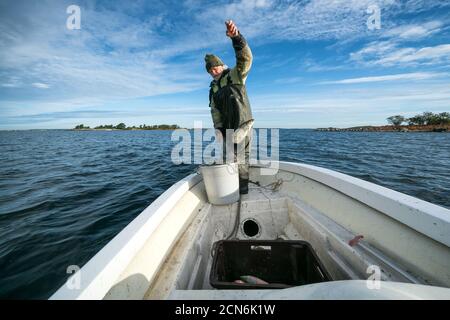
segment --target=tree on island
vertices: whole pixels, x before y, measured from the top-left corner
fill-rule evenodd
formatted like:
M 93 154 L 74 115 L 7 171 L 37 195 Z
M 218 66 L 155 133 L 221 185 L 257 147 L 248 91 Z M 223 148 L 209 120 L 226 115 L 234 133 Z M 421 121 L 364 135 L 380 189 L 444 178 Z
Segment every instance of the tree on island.
M 88 126 L 84 126 L 84 124 L 79 124 L 81 125 L 78 125 L 74 128 L 77 129 L 90 129 L 90 127 Z
M 402 123 L 406 121 L 406 118 L 400 115 L 396 115 L 394 116 L 388 117 L 387 120 L 389 123 L 395 126 L 398 126 L 402 124 Z
M 317 131 L 366 131 L 364 132 L 373 131 L 383 132 L 398 131 L 409 131 L 432 132 L 450 132 L 450 112 L 433 113 L 428 111 L 408 118 L 401 115 L 396 115 L 386 118 L 390 126 L 385 125 L 383 126 L 361 126 L 342 129 L 330 127 L 328 128 L 318 128 Z M 405 126 L 401 126 L 404 122 L 408 124 Z
M 127 128 L 125 124 L 123 123 L 119 123 L 115 128 L 119 130 L 125 130 Z
M 110 125 L 101 125 L 94 128 L 95 129 L 113 129 L 116 127 L 112 125 L 112 124 Z
M 119 124 L 115 126 L 111 124 L 112 125 L 100 125 L 95 127 L 94 129 L 105 130 L 159 130 L 169 130 L 180 129 L 180 126 L 176 125 L 177 124 L 169 125 L 165 124 L 157 125 L 150 125 L 148 126 L 144 124 L 144 125 L 135 126 L 135 125 L 127 127 L 125 123 L 119 123 Z M 86 129 L 90 127 L 86 127 L 83 125 L 79 125 L 74 128 L 77 129 Z
M 450 113 L 448 112 L 441 112 L 443 113 L 439 113 L 439 120 L 445 124 L 450 124 Z
M 408 118 L 408 124 L 411 125 L 423 125 L 425 124 L 425 120 L 421 115 L 418 115 Z
M 435 114 L 431 112 L 423 112 L 422 114 L 416 115 L 408 119 L 407 120 L 409 125 L 443 125 L 450 124 L 450 113 L 448 112 L 437 113 Z

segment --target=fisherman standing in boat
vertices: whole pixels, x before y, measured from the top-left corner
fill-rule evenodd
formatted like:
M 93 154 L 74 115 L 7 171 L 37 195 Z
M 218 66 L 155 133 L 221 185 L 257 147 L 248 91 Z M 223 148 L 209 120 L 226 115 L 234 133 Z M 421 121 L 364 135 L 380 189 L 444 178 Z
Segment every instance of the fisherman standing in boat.
M 251 144 L 253 120 L 249 101 L 247 94 L 245 83 L 252 64 L 252 53 L 245 39 L 231 20 L 225 22 L 227 30 L 226 35 L 231 38 L 236 58 L 236 66 L 230 69 L 225 65 L 220 58 L 212 54 L 205 54 L 206 71 L 214 78 L 210 84 L 209 101 L 214 126 L 218 142 L 223 141 L 224 150 L 224 159 L 231 159 L 227 156 L 231 148 L 234 154 L 234 162 L 237 159 L 239 171 L 239 188 L 241 194 L 248 194 L 249 170 L 249 156 Z M 233 133 L 232 138 L 233 145 L 227 148 L 226 133 Z

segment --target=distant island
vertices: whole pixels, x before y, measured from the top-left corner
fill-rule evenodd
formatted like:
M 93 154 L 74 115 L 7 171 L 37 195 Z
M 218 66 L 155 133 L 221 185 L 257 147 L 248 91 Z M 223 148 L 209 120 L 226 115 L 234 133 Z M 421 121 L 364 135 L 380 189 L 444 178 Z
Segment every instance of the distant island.
M 317 128 L 316 131 L 342 131 L 365 132 L 450 132 L 450 112 L 439 113 L 425 112 L 409 118 L 399 115 L 392 116 L 387 118 L 389 125 L 377 126 L 359 126 L 347 128 L 336 128 L 332 127 L 324 128 Z
M 129 127 L 124 123 L 120 123 L 117 125 L 102 125 L 91 128 L 82 124 L 77 125 L 73 130 L 102 130 L 106 131 L 119 130 L 172 130 L 179 129 L 182 128 L 175 124 L 171 125 L 164 124 L 158 125 L 150 125 L 148 126 L 144 124 L 142 125 Z

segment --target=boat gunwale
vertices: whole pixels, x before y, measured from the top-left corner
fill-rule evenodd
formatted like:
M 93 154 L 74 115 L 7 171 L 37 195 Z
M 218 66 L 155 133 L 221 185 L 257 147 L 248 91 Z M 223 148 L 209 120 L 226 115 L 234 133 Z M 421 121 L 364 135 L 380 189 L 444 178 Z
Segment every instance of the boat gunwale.
M 158 197 L 137 216 L 123 229 L 101 249 L 80 269 L 76 272 L 49 298 L 50 300 L 69 299 L 89 299 L 98 300 L 103 299 L 112 286 L 146 242 L 160 224 L 176 205 L 179 200 L 190 190 L 202 181 L 201 175 L 193 173 L 178 181 Z M 71 279 L 78 276 L 81 281 L 79 289 L 70 289 Z
M 450 210 L 432 203 L 423 200 L 343 173 L 317 166 L 292 162 L 274 161 L 270 164 L 273 170 L 280 170 L 300 175 L 325 185 L 350 197 L 392 218 L 438 242 L 450 247 Z M 253 167 L 262 168 L 270 171 L 270 167 L 262 164 L 254 164 Z

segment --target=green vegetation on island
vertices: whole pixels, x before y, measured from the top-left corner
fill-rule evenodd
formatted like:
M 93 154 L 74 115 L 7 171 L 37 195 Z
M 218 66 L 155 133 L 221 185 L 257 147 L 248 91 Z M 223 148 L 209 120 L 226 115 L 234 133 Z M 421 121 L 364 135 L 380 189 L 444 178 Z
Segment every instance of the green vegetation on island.
M 97 126 L 91 129 L 89 126 L 85 126 L 84 124 L 80 124 L 76 126 L 75 126 L 74 130 L 169 130 L 180 129 L 179 125 L 174 124 L 170 125 L 165 124 L 157 125 L 147 125 L 145 124 L 137 126 L 132 126 L 128 127 L 125 123 L 120 123 L 117 125 L 103 125 Z
M 387 118 L 388 123 L 395 126 L 399 126 L 406 122 L 409 125 L 445 125 L 450 124 L 450 112 L 444 112 L 436 114 L 431 112 L 426 112 L 409 118 L 399 115 L 392 116 Z
M 83 130 L 90 129 L 90 128 L 89 126 L 85 126 L 82 124 L 78 125 L 73 129 L 78 130 Z
M 375 132 L 392 132 L 396 131 L 403 132 L 450 132 L 450 113 L 448 112 L 437 113 L 429 112 L 424 112 L 409 118 L 399 115 L 390 116 L 386 119 L 390 125 L 380 126 L 360 126 L 348 128 L 335 128 L 331 127 L 327 128 L 318 128 L 317 131 L 352 131 Z

